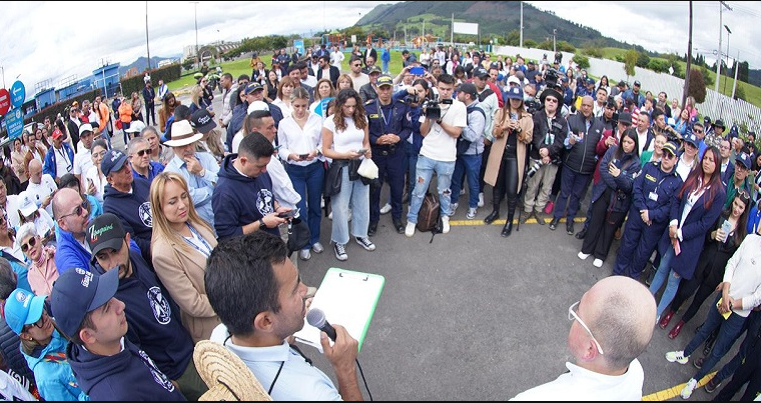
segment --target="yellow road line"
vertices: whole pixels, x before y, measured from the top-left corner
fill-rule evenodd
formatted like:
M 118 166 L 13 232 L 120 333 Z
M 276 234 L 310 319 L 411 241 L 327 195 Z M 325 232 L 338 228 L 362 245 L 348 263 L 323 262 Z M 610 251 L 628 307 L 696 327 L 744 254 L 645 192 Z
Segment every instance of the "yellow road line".
M 450 223 L 451 226 L 475 226 L 498 225 L 503 225 L 506 223 L 506 219 L 500 219 L 496 220 L 491 224 L 485 224 L 483 219 L 476 219 L 472 220 L 451 220 Z M 521 224 L 537 224 L 536 219 L 532 218 Z M 585 217 L 576 217 L 573 222 L 582 223 L 585 221 Z M 563 218 L 559 221 L 562 223 L 566 222 L 567 219 Z M 517 219 L 514 219 L 514 224 L 518 225 L 517 224 Z M 544 220 L 548 223 L 552 218 Z
M 642 398 L 643 401 L 663 401 L 678 397 L 686 384 L 686 382 L 670 388 L 647 395 Z M 703 387 L 709 380 L 713 378 L 717 371 L 711 373 L 706 375 L 698 384 L 697 388 Z

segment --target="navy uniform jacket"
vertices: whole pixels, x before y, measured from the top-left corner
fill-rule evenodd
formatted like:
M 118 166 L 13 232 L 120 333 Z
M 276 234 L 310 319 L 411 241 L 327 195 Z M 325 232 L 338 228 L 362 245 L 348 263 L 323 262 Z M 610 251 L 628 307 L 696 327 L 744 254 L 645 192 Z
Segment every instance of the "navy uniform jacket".
M 648 214 L 654 225 L 665 227 L 668 221 L 671 205 L 677 203 L 677 195 L 682 186 L 683 182 L 681 178 L 677 173 L 674 167 L 670 173 L 663 172 L 660 167 L 660 162 L 648 162 L 643 167 L 639 175 L 635 180 L 632 194 L 633 198 L 632 206 L 630 216 L 634 214 L 638 215 L 641 210 L 648 210 Z
M 381 107 L 380 100 L 376 99 L 365 102 L 365 109 L 369 124 L 369 137 L 370 143 L 373 148 L 373 155 L 382 155 L 387 154 L 394 148 L 399 147 L 403 144 L 397 144 L 393 148 L 389 145 L 378 145 L 377 142 L 379 137 L 385 134 L 390 133 L 395 134 L 401 138 L 399 143 L 406 142 L 412 132 L 412 125 L 408 105 L 402 100 L 393 101 L 390 105 Z

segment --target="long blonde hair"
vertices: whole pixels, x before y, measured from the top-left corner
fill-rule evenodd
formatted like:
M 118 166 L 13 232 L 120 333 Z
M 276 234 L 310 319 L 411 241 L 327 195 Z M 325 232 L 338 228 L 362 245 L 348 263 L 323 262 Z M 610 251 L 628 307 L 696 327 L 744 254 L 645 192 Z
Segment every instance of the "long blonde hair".
M 152 238 L 152 245 L 159 239 L 166 239 L 191 252 L 191 247 L 183 240 L 181 235 L 173 229 L 163 212 L 162 207 L 165 201 L 163 197 L 163 193 L 168 182 L 177 182 L 185 192 L 189 192 L 188 186 L 183 176 L 177 173 L 165 171 L 155 177 L 151 184 L 150 191 L 150 200 L 152 208 L 153 223 Z M 213 233 L 214 232 L 209 223 L 199 216 L 189 196 L 188 197 L 188 222 L 197 228 L 202 227 Z

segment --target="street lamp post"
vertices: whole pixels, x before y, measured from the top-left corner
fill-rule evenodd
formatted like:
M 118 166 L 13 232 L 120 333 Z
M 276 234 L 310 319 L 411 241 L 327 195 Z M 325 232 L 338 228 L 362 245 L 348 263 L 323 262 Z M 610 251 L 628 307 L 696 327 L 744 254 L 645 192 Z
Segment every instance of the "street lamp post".
M 197 19 L 197 6 L 199 2 L 197 1 L 192 1 L 191 4 L 194 4 L 194 13 L 195 35 L 195 55 L 197 63 L 197 68 L 200 68 L 200 60 L 198 44 L 198 40 Z
M 148 1 L 145 2 L 146 13 L 145 15 L 146 19 L 145 24 L 146 24 L 145 28 L 146 34 L 146 45 L 148 60 L 148 68 L 146 69 L 150 70 L 151 68 L 151 61 L 149 45 L 149 41 L 148 22 Z
M 557 29 L 553 29 L 553 52 L 556 53 L 557 53 L 556 46 L 556 39 Z
M 729 68 L 728 64 L 729 58 L 729 42 L 730 36 L 732 33 L 730 29 L 729 29 L 727 25 L 724 25 L 724 27 L 728 33 L 727 39 L 727 43 L 726 64 L 726 72 L 728 72 Z M 725 76 L 725 80 L 723 92 L 726 92 L 726 86 L 728 79 L 726 73 Z M 735 69 L 738 66 L 734 66 Z

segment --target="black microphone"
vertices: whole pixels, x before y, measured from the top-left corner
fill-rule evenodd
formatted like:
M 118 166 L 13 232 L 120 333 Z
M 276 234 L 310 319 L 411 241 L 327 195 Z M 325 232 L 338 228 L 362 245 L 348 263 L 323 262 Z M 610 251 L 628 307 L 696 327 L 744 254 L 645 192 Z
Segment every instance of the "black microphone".
M 336 341 L 336 332 L 334 327 L 326 320 L 325 315 L 323 311 L 319 309 L 311 309 L 307 314 L 306 319 L 309 324 L 317 328 L 326 333 L 331 340 Z

